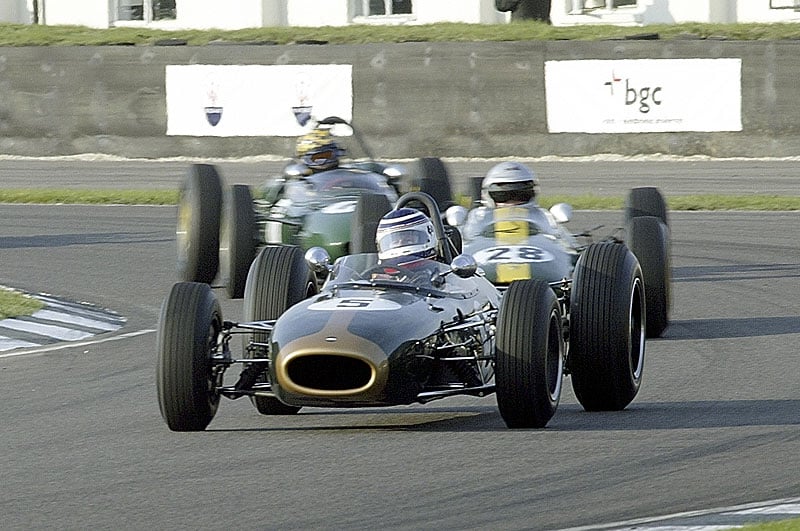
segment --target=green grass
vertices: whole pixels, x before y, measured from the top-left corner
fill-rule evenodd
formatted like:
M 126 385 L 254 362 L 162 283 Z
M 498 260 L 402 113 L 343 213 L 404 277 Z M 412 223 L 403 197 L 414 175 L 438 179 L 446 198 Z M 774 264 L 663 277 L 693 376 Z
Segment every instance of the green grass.
M 113 204 L 136 205 L 164 205 L 177 204 L 179 190 L 96 190 L 60 189 L 0 189 L 0 203 L 60 204 Z
M 44 304 L 39 300 L 14 290 L 0 286 L 0 320 L 12 317 L 24 315 L 30 315 L 43 308 Z
M 344 27 L 267 27 L 226 31 L 220 30 L 188 30 L 172 31 L 125 27 L 106 29 L 94 29 L 78 26 L 51 26 L 8 24 L 0 24 L 0 46 L 153 45 L 166 39 L 181 39 L 192 45 L 202 45 L 217 41 L 227 42 L 288 44 L 310 40 L 327 42 L 333 44 L 355 44 L 381 42 L 411 42 L 416 41 L 439 42 L 621 39 L 644 34 L 657 33 L 661 39 L 673 39 L 686 37 L 740 40 L 765 40 L 800 39 L 800 24 L 712 24 L 690 23 L 666 25 L 651 25 L 644 27 L 625 27 L 602 25 L 575 27 L 555 27 L 536 21 L 520 21 L 509 24 L 479 24 L 445 23 L 426 25 L 377 26 L 369 25 L 352 25 Z
M 51 204 L 110 204 L 133 205 L 177 205 L 178 190 L 117 190 L 37 189 L 0 189 L 0 203 Z M 672 196 L 666 198 L 669 209 L 686 211 L 703 210 L 789 211 L 800 211 L 800 196 L 760 195 L 728 195 L 704 194 Z M 549 207 L 558 202 L 570 203 L 576 210 L 609 210 L 622 209 L 624 197 L 585 195 L 551 195 L 540 198 L 542 206 Z M 462 198 L 462 203 L 469 204 L 469 198 Z
M 800 531 L 800 518 L 796 519 L 784 520 L 760 524 L 747 525 L 736 529 L 743 531 Z

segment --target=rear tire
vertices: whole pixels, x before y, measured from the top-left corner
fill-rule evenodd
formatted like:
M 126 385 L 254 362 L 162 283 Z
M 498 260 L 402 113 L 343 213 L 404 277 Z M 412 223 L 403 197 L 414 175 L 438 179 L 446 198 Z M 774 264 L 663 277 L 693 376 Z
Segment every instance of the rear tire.
M 665 225 L 669 226 L 668 217 L 668 211 L 665 199 L 657 187 L 638 187 L 630 190 L 626 199 L 625 210 L 625 224 L 627 225 L 632 218 L 646 216 L 654 216 L 660 219 Z
M 351 222 L 351 230 L 350 253 L 353 254 L 377 252 L 376 239 L 377 227 L 381 217 L 391 210 L 391 205 L 387 196 L 382 194 L 364 193 L 359 198 Z
M 158 398 L 161 414 L 172 431 L 203 431 L 216 414 L 220 398 L 212 372 L 211 356 L 216 349 L 218 336 L 222 329 L 222 317 L 219 303 L 207 284 L 181 282 L 174 285 L 162 306 L 159 320 L 157 373 L 156 377 Z
M 646 301 L 646 327 L 647 337 L 660 337 L 669 324 L 669 314 L 671 303 L 671 274 L 669 240 L 669 229 L 659 218 L 652 216 L 644 216 L 631 219 L 627 227 L 626 243 L 637 258 L 640 264 L 644 278 Z
M 543 428 L 555 413 L 560 399 L 564 369 L 564 342 L 560 307 L 554 292 L 546 282 L 535 280 L 514 281 L 503 296 L 503 301 L 497 321 L 495 376 L 497 401 L 501 415 L 509 428 Z
M 251 265 L 247 280 L 244 297 L 244 321 L 260 321 L 276 319 L 290 307 L 317 292 L 316 280 L 313 273 L 306 264 L 302 250 L 298 246 L 278 245 L 268 245 L 262 249 Z M 288 415 L 297 413 L 301 407 L 287 405 L 274 397 L 253 396 L 251 400 L 259 412 L 266 415 Z M 266 357 L 268 352 L 266 347 L 245 349 L 245 357 Z M 249 335 L 249 343 L 268 343 L 270 334 L 256 332 Z M 262 375 L 258 381 L 262 382 L 266 381 L 266 375 Z
M 210 283 L 214 281 L 219 267 L 219 243 L 220 213 L 222 205 L 222 181 L 214 165 L 192 164 L 186 179 L 181 183 L 178 207 L 178 216 L 176 232 L 177 248 L 177 267 L 180 277 L 183 281 Z
M 412 189 L 426 193 L 433 198 L 442 212 L 454 204 L 450 177 L 447 169 L 442 160 L 436 157 L 425 157 L 417 160 L 414 176 L 412 183 Z
M 645 342 L 645 288 L 641 270 L 636 258 L 626 246 L 614 243 L 591 244 L 582 254 L 575 268 L 571 298 L 569 368 L 576 397 L 586 411 L 622 410 L 634 399 L 640 387 L 643 373 Z
M 230 298 L 234 299 L 243 298 L 248 271 L 256 252 L 257 231 L 252 196 L 247 185 L 236 184 L 230 187 L 224 203 L 224 214 L 222 220 L 219 253 L 220 275 Z

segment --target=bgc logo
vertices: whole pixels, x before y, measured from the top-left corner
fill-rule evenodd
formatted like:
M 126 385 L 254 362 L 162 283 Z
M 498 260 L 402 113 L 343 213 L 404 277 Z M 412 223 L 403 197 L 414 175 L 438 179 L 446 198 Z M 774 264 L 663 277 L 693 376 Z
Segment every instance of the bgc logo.
M 649 113 L 653 105 L 658 106 L 662 105 L 662 87 L 659 86 L 655 87 L 646 86 L 642 87 L 635 85 L 629 78 L 624 79 L 624 89 L 622 88 L 623 80 L 617 77 L 612 70 L 611 80 L 604 83 L 604 85 L 609 87 L 611 97 L 615 96 L 615 86 L 618 94 L 621 93 L 624 95 L 624 100 L 626 107 L 632 105 L 638 105 L 638 111 L 643 114 Z

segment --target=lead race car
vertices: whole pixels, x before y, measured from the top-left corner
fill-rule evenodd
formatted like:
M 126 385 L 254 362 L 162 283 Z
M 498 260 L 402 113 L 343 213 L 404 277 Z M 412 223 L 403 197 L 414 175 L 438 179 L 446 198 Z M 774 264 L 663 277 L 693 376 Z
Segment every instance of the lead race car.
M 260 246 L 272 243 L 294 244 L 306 249 L 315 246 L 322 246 L 335 258 L 351 252 L 366 252 L 374 249 L 374 228 L 380 217 L 392 208 L 401 192 L 417 190 L 433 194 L 441 207 L 445 208 L 453 202 L 448 170 L 440 159 L 432 157 L 417 159 L 409 166 L 377 161 L 357 130 L 342 118 L 331 116 L 319 121 L 316 127 L 297 143 L 303 150 L 298 159 L 288 164 L 281 175 L 270 177 L 260 189 L 252 190 L 248 185 L 236 184 L 226 187 L 217 167 L 207 164 L 192 164 L 180 188 L 176 234 L 177 240 L 177 267 L 182 280 L 209 283 L 217 280 L 226 287 L 229 298 L 242 298 L 248 270 Z M 344 138 L 355 140 L 344 150 Z M 361 158 L 345 157 L 346 153 L 358 153 Z
M 395 268 L 389 273 L 374 253 L 347 255 L 330 264 L 326 250 L 313 247 L 304 254 L 297 246 L 273 245 L 264 247 L 249 270 L 244 300 L 244 321 L 224 321 L 216 295 L 206 283 L 176 282 L 162 305 L 158 330 L 157 390 L 161 414 L 169 428 L 176 431 L 205 430 L 217 412 L 221 398 L 250 397 L 260 414 L 295 414 L 303 407 L 374 407 L 426 402 L 455 395 L 485 396 L 495 392 L 500 413 L 509 428 L 543 428 L 557 411 L 564 374 L 570 374 L 577 398 L 587 411 L 624 409 L 635 397 L 641 384 L 645 349 L 644 283 L 638 261 L 626 246 L 611 241 L 589 245 L 577 260 L 574 277 L 550 283 L 540 279 L 516 280 L 501 291 L 487 279 L 469 255 L 453 256 L 455 248 L 444 229 L 436 202 L 429 195 L 415 191 L 399 198 L 396 209 L 419 203 L 430 215 L 437 253 L 427 274 Z M 242 367 L 236 382 L 226 381 L 225 372 L 234 366 Z M 242 355 L 234 355 L 236 337 L 245 337 Z M 318 292 L 317 273 L 326 277 Z

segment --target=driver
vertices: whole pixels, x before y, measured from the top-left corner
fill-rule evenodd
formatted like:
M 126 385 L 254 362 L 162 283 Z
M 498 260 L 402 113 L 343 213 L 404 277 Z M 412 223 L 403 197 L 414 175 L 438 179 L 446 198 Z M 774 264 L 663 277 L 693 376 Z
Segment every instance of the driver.
M 381 273 L 374 274 L 372 278 L 388 278 L 398 280 L 412 280 L 405 277 L 407 272 L 422 273 L 428 271 L 432 273 L 439 269 L 431 262 L 437 258 L 437 242 L 433 225 L 430 219 L 418 210 L 406 207 L 388 212 L 379 222 L 376 233 L 376 243 L 378 251 L 379 265 L 382 269 Z
M 481 192 L 482 206 L 470 211 L 464 230 L 465 240 L 472 240 L 479 236 L 487 225 L 502 220 L 527 220 L 549 232 L 558 231 L 558 225 L 550 212 L 540 207 L 536 199 L 539 186 L 538 180 L 533 171 L 522 163 L 509 161 L 497 164 L 488 171 L 481 184 Z M 528 234 L 519 234 L 521 240 L 527 238 Z
M 317 128 L 298 138 L 296 149 L 296 158 L 304 164 L 314 173 L 333 169 L 339 167 L 339 160 L 345 151 L 334 140 L 328 129 L 323 129 Z

